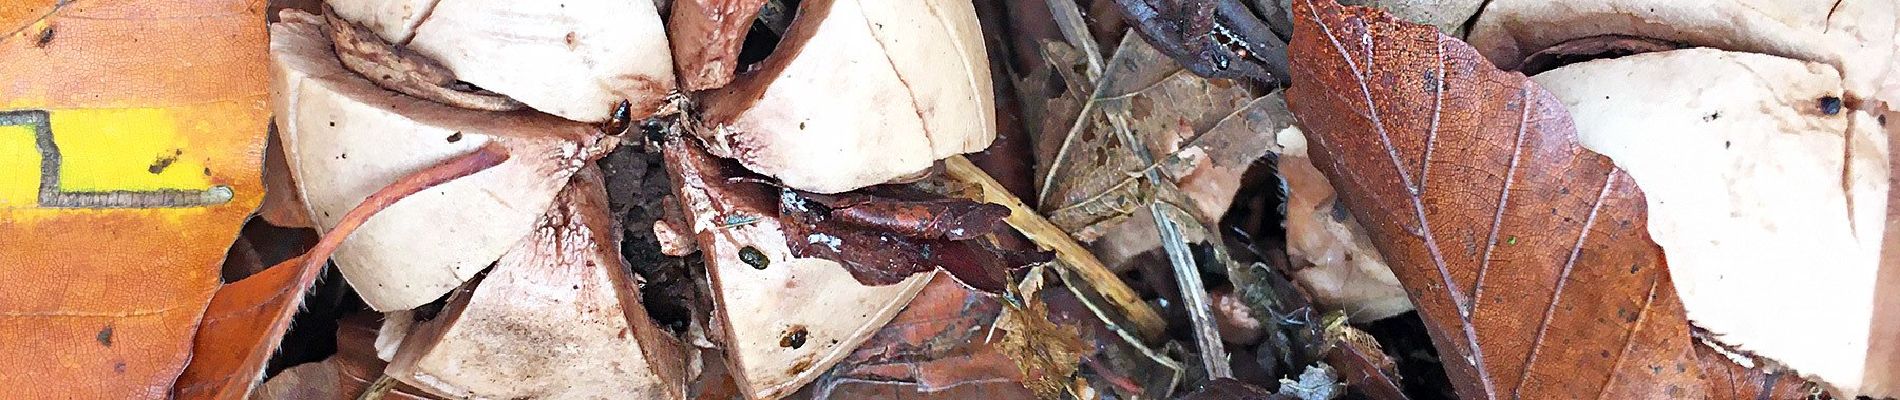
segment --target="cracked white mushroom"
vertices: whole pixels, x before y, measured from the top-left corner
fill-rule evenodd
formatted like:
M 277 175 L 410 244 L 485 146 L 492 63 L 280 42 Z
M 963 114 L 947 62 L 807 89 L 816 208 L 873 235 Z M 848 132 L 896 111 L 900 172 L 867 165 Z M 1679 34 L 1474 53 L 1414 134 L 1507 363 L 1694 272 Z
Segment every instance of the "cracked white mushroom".
M 593 127 L 543 114 L 528 112 L 497 113 L 460 109 L 387 91 L 344 68 L 333 53 L 331 44 L 322 34 L 322 19 L 301 12 L 286 11 L 281 22 L 271 26 L 272 97 L 287 164 L 315 226 L 326 231 L 370 193 L 407 174 L 449 158 L 465 154 L 493 141 L 504 144 L 513 157 L 489 170 L 437 186 L 391 206 L 368 221 L 340 246 L 333 260 L 369 306 L 382 311 L 409 309 L 435 300 L 487 267 L 530 231 L 574 171 L 612 144 Z
M 968 1 L 938 0 L 804 0 L 784 39 L 757 70 L 743 74 L 725 88 L 705 94 L 704 128 L 696 131 L 715 155 L 738 160 L 752 170 L 777 178 L 790 187 L 826 194 L 847 191 L 920 173 L 941 158 L 985 149 L 995 137 L 995 119 L 990 71 L 973 5 Z
M 666 34 L 653 1 L 575 0 L 558 1 L 457 0 L 329 0 L 331 7 L 343 18 L 365 25 L 389 42 L 439 62 L 463 81 L 510 97 L 533 108 L 571 120 L 590 122 L 608 121 L 623 100 L 630 104 L 630 118 L 639 119 L 652 114 L 662 106 L 666 95 L 675 88 L 673 65 Z
M 639 302 L 639 287 L 619 254 L 616 223 L 606 211 L 606 194 L 598 171 L 590 167 L 577 175 L 534 230 L 497 262 L 495 267 L 471 290 L 457 294 L 436 319 L 421 323 L 403 340 L 386 374 L 435 394 L 458 398 L 599 398 L 684 399 L 688 371 L 685 347 L 650 318 Z
M 724 349 L 725 363 L 741 392 L 751 399 L 771 399 L 789 395 L 822 374 L 883 326 L 917 294 L 934 274 L 921 274 L 890 286 L 867 286 L 858 282 L 841 264 L 830 260 L 794 257 L 777 217 L 777 197 L 754 183 L 726 184 L 722 163 L 684 137 L 669 138 L 665 154 L 678 198 L 687 215 L 686 227 L 693 233 L 706 261 L 707 291 L 713 308 L 707 334 Z

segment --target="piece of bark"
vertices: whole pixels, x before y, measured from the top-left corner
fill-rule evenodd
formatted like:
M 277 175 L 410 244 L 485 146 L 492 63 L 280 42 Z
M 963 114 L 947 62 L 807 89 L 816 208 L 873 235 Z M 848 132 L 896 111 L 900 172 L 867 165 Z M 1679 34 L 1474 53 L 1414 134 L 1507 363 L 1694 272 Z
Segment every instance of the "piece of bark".
M 1471 48 L 1428 27 L 1403 22 L 1374 9 L 1337 6 L 1330 1 L 1298 0 L 1294 4 L 1295 29 L 1291 73 L 1298 84 L 1288 90 L 1289 104 L 1312 141 L 1311 155 L 1394 268 L 1419 310 L 1459 395 L 1466 398 L 1637 397 L 1656 395 L 1681 398 L 1707 397 L 1709 389 L 1695 356 L 1688 325 L 1658 247 L 1647 236 L 1642 194 L 1625 172 L 1578 144 L 1574 126 L 1555 98 L 1520 75 L 1494 69 Z
M 544 112 L 575 121 L 600 122 L 613 118 L 617 107 L 626 101 L 630 118 L 638 120 L 658 112 L 675 85 L 672 57 L 658 11 L 650 1 L 578 0 L 521 3 L 503 0 L 400 0 L 334 0 L 329 2 L 338 15 L 366 26 L 401 49 L 430 58 L 452 71 L 457 79 L 512 98 Z
M 668 29 L 676 72 L 683 90 L 698 91 L 723 87 L 733 79 L 738 66 L 738 57 L 745 38 L 766 0 L 679 0 L 672 5 Z
M 579 172 L 530 234 L 504 255 L 474 289 L 454 298 L 436 319 L 420 324 L 402 343 L 386 373 L 437 395 L 462 398 L 589 398 L 618 397 L 684 399 L 687 376 L 685 348 L 647 315 L 639 300 L 638 287 L 619 254 L 618 232 L 606 209 L 605 193 L 598 171 L 590 166 Z
M 822 193 L 838 193 L 917 174 L 941 158 L 985 149 L 995 136 L 995 114 L 989 65 L 973 7 L 968 1 L 928 0 L 918 1 L 816 0 L 801 2 L 797 16 L 776 49 L 757 70 L 746 73 L 725 88 L 704 93 L 704 126 L 694 130 L 713 154 L 737 160 L 750 169 L 778 179 L 791 188 Z M 817 94 L 826 101 L 810 101 Z
M 665 141 L 663 150 L 669 175 L 676 188 L 675 195 L 689 220 L 684 228 L 693 233 L 706 261 L 706 293 L 712 305 L 708 337 L 724 348 L 725 361 L 742 393 L 751 398 L 776 398 L 790 394 L 835 364 L 897 313 L 928 282 L 928 274 L 918 275 L 888 286 L 868 286 L 860 283 L 835 260 L 793 257 L 786 231 L 777 217 L 779 197 L 771 187 L 752 182 L 733 182 L 728 179 L 740 175 L 739 167 L 712 156 L 695 139 L 672 134 Z
M 345 211 L 373 191 L 409 172 L 494 142 L 516 155 L 493 170 L 443 185 L 383 211 L 340 247 L 335 262 L 370 307 L 385 311 L 407 309 L 435 300 L 484 269 L 530 230 L 583 160 L 595 158 L 616 143 L 588 125 L 528 111 L 501 113 L 457 109 L 384 90 L 343 68 L 333 54 L 318 17 L 287 10 L 282 21 L 272 27 L 273 104 L 290 171 L 317 227 L 326 231 L 337 224 Z M 426 235 L 414 233 L 415 226 L 439 226 L 444 221 L 456 221 L 455 225 Z
M 1649 214 L 1648 230 L 1663 250 L 1689 319 L 1727 344 L 1777 362 L 1803 375 L 1826 381 L 1841 395 L 1889 396 L 1900 393 L 1872 389 L 1900 384 L 1896 377 L 1867 375 L 1863 371 L 1900 360 L 1869 359 L 1872 338 L 1900 333 L 1893 327 L 1872 326 L 1878 296 L 1900 288 L 1879 286 L 1881 244 L 1888 208 L 1888 139 L 1870 113 L 1840 106 L 1845 84 L 1831 66 L 1760 54 L 1689 48 L 1571 65 L 1534 77 L 1572 111 L 1583 145 L 1610 157 L 1645 189 Z
M 1286 186 L 1286 249 L 1290 262 L 1290 277 L 1306 290 L 1313 302 L 1326 309 L 1344 311 L 1353 321 L 1364 322 L 1386 318 L 1414 309 L 1399 281 L 1373 244 L 1365 229 L 1345 207 L 1331 183 L 1314 165 L 1308 153 L 1308 143 L 1304 133 L 1296 127 L 1278 132 L 1278 140 L 1284 151 L 1279 157 L 1277 167 Z

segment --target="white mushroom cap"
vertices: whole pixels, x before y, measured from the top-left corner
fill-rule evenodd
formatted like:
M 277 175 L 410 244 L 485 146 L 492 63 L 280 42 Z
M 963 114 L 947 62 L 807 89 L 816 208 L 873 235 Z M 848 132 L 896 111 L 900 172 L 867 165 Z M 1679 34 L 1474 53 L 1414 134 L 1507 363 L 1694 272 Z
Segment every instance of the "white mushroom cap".
M 614 0 L 517 1 L 507 0 L 329 0 L 337 15 L 370 28 L 388 41 L 441 63 L 461 80 L 510 97 L 541 111 L 576 121 L 597 122 L 609 120 L 622 100 L 629 102 L 633 119 L 642 118 L 656 111 L 676 85 L 666 33 L 653 2 Z
M 340 65 L 317 17 L 292 11 L 271 28 L 272 98 L 287 165 L 318 229 L 327 230 L 370 194 L 401 177 L 497 141 L 509 150 L 512 158 L 491 169 L 429 189 L 397 203 L 373 217 L 342 244 L 333 258 L 346 278 L 372 308 L 385 311 L 413 308 L 441 297 L 496 260 L 532 228 L 566 181 L 587 159 L 611 146 L 592 126 L 533 112 L 498 113 L 461 109 L 384 90 Z
M 919 173 L 941 158 L 985 149 L 995 137 L 994 103 L 988 61 L 973 6 L 969 1 L 939 0 L 809 0 L 800 4 L 799 13 L 776 50 L 757 70 L 742 75 L 726 88 L 706 94 L 705 128 L 697 132 L 715 155 L 736 159 L 754 171 L 780 179 L 786 186 L 821 193 L 843 192 Z

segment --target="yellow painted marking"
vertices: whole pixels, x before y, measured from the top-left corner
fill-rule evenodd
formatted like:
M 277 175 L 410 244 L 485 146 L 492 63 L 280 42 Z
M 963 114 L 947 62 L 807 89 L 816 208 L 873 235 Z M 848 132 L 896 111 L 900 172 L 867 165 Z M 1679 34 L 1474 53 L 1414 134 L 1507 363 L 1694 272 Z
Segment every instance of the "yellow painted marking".
M 203 156 L 182 139 L 170 110 L 150 108 L 84 109 L 57 110 L 50 113 L 53 135 L 61 154 L 60 186 L 65 191 L 147 191 L 164 189 L 203 190 L 212 184 L 204 173 Z M 157 173 L 151 173 L 159 163 L 165 166 Z
M 0 126 L 0 209 L 7 208 L 32 207 L 36 205 L 39 192 L 41 156 L 37 148 L 33 128 L 22 126 Z

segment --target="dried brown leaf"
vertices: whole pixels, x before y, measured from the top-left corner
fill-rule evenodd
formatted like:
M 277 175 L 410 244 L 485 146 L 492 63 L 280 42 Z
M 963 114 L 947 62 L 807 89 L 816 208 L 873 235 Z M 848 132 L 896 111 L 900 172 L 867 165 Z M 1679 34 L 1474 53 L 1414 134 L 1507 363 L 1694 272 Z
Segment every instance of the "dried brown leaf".
M 1062 120 L 1067 126 L 1045 125 L 1043 135 L 1063 137 L 1055 152 L 1040 162 L 1052 167 L 1043 174 L 1040 207 L 1055 223 L 1084 240 L 1093 240 L 1140 211 L 1142 206 L 1158 199 L 1188 207 L 1202 216 L 1222 213 L 1232 193 L 1201 196 L 1171 188 L 1157 188 L 1142 176 L 1149 168 L 1159 168 L 1171 178 L 1168 186 L 1186 182 L 1198 168 L 1245 169 L 1245 165 L 1274 148 L 1271 129 L 1254 129 L 1272 121 L 1272 100 L 1256 100 L 1247 89 L 1231 81 L 1205 79 L 1188 72 L 1142 40 L 1130 40 L 1125 37 L 1099 81 L 1090 80 L 1077 70 L 1060 68 L 1075 53 L 1053 45 L 1047 55 L 1073 96 L 1050 99 L 1049 111 L 1069 110 L 1072 101 L 1082 101 L 1078 116 Z M 1156 156 L 1154 165 L 1143 163 L 1130 146 L 1139 145 Z M 1144 143 L 1126 144 L 1116 130 L 1127 129 Z M 1203 182 L 1202 186 L 1233 187 L 1238 185 Z M 1049 122 L 1067 114 L 1053 113 L 1044 119 Z M 1111 121 L 1114 117 L 1126 122 L 1119 127 Z
M 1404 23 L 1376 10 L 1304 0 L 1295 1 L 1292 76 L 1298 83 L 1289 92 L 1289 103 L 1314 142 L 1312 157 L 1371 235 L 1418 306 L 1460 396 L 1468 398 L 1639 397 L 1658 395 L 1691 399 L 1710 395 L 1690 341 L 1688 325 L 1657 246 L 1647 237 L 1641 191 L 1604 157 L 1582 149 L 1566 112 L 1550 95 L 1518 74 L 1496 70 L 1470 47 L 1427 26 Z

